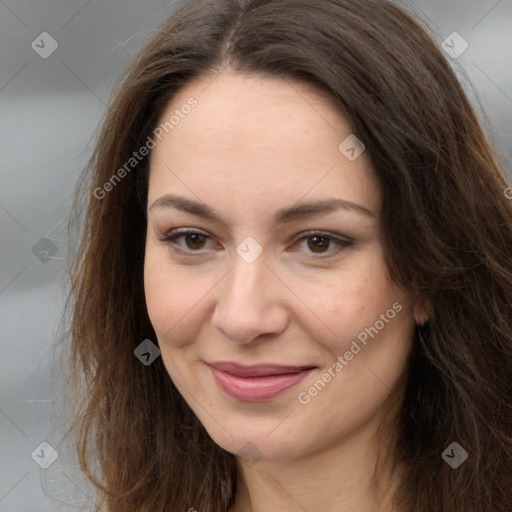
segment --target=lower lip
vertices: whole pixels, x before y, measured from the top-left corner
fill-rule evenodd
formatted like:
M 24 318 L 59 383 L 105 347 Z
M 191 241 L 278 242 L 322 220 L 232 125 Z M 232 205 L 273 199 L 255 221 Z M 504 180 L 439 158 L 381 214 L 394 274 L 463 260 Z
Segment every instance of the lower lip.
M 269 400 L 277 396 L 298 383 L 314 370 L 315 368 L 293 373 L 260 377 L 241 377 L 210 367 L 218 386 L 228 395 L 236 399 L 244 401 L 255 402 Z

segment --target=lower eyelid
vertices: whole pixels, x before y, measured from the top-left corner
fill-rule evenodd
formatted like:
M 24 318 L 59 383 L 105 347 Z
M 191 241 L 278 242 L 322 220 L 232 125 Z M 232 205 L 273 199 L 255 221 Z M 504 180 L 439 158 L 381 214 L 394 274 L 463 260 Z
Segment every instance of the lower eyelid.
M 324 253 L 308 253 L 312 256 L 308 258 L 318 259 L 327 258 L 335 255 L 344 249 L 352 245 L 354 243 L 350 240 L 344 239 L 321 233 L 309 233 L 297 239 L 292 246 L 293 247 L 312 237 L 317 236 L 321 238 L 325 238 L 334 243 L 337 247 L 337 249 L 331 249 Z M 184 255 L 202 255 L 203 248 L 196 251 L 183 249 L 175 244 L 176 240 L 186 237 L 187 235 L 196 234 L 203 236 L 208 240 L 212 240 L 212 237 L 204 233 L 197 231 L 181 231 L 174 233 L 171 232 L 165 236 L 157 237 L 160 241 L 166 244 L 171 251 Z
M 308 258 L 319 259 L 325 259 L 336 255 L 343 250 L 347 248 L 353 244 L 353 242 L 349 240 L 345 240 L 326 235 L 320 235 L 310 234 L 299 239 L 292 245 L 294 246 L 314 236 L 318 236 L 322 238 L 325 238 L 334 243 L 336 247 L 325 252 L 321 253 L 307 253 L 309 254 Z
M 196 234 L 200 235 L 204 237 L 208 240 L 212 240 L 211 237 L 203 233 L 194 231 L 186 232 L 181 232 L 173 233 L 157 238 L 175 252 L 178 252 L 182 254 L 192 254 L 194 253 L 201 254 L 201 250 L 196 251 L 183 249 L 176 244 L 176 240 L 178 240 L 192 234 Z

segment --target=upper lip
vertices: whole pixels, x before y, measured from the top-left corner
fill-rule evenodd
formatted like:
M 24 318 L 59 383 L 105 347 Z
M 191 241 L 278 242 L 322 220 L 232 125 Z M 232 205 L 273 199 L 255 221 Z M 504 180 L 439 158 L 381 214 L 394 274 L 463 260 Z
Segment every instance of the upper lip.
M 220 371 L 226 372 L 236 376 L 245 377 L 250 377 L 287 374 L 292 373 L 296 373 L 308 369 L 315 368 L 311 365 L 299 366 L 295 366 L 271 364 L 247 365 L 243 365 L 233 362 L 209 362 L 208 365 Z

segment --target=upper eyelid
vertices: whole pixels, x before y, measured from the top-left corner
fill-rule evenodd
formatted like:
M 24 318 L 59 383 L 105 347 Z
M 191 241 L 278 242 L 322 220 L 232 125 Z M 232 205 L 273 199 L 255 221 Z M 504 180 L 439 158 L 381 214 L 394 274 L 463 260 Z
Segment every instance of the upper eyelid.
M 339 249 L 353 244 L 353 240 L 348 237 L 321 230 L 307 230 L 300 233 L 294 237 L 293 242 L 294 244 L 313 236 L 318 236 L 327 238 L 337 244 Z M 211 240 L 214 238 L 206 232 L 197 228 L 177 228 L 171 230 L 166 234 L 159 238 L 162 242 L 172 243 L 176 240 L 189 234 L 198 234 L 210 239 Z M 200 250 L 196 251 L 183 249 L 177 246 L 175 250 L 191 254 L 196 253 L 200 254 Z M 326 254 L 333 252 L 333 250 L 328 250 Z M 169 240 L 172 236 L 173 240 Z
M 330 231 L 311 229 L 313 230 L 306 230 L 300 233 L 293 238 L 296 239 L 301 239 L 305 237 L 318 235 L 319 236 L 324 236 L 327 238 L 337 239 L 341 239 L 348 242 L 351 241 L 350 237 L 329 232 Z M 177 235 L 198 234 L 205 236 L 209 238 L 215 238 L 206 231 L 196 228 L 176 228 L 169 231 L 162 236 L 167 237 Z

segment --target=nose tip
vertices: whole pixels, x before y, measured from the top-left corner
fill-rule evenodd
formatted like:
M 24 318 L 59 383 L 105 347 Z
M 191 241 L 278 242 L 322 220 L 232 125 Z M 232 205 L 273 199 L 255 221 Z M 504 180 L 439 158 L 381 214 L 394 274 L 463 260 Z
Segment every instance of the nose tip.
M 242 258 L 236 262 L 234 267 L 226 278 L 219 286 L 216 305 L 212 318 L 212 324 L 228 338 L 239 343 L 247 343 L 264 334 L 278 334 L 285 329 L 288 321 L 288 316 L 281 297 L 282 287 L 278 287 L 278 281 L 266 266 L 263 260 L 248 263 Z

